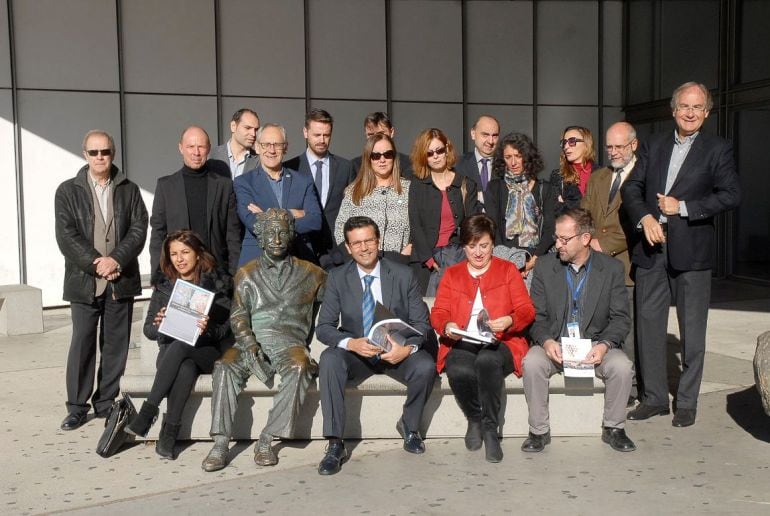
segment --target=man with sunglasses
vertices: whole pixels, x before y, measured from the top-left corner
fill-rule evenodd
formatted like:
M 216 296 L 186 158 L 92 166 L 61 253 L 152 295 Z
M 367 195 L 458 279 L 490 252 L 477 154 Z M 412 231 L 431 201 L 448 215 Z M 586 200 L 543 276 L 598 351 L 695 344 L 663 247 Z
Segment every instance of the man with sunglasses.
M 682 372 L 675 397 L 675 413 L 671 424 L 677 428 L 694 425 L 705 356 L 707 318 L 710 299 L 711 270 L 714 253 L 714 218 L 720 213 L 737 207 L 740 201 L 740 188 L 731 144 L 720 137 L 701 132 L 702 126 L 709 114 L 713 103 L 709 90 L 702 84 L 688 82 L 678 87 L 672 96 L 671 107 L 677 129 L 654 135 L 642 144 L 634 172 L 621 189 L 623 204 L 640 235 L 632 253 L 632 262 L 636 266 L 637 344 L 644 392 L 641 405 L 629 413 L 629 419 L 641 420 L 670 413 L 667 359 L 667 326 L 671 301 L 675 299 L 682 351 Z
M 595 365 L 595 375 L 605 382 L 605 398 L 601 439 L 616 451 L 629 452 L 637 448 L 625 432 L 626 406 L 632 383 L 633 365 L 620 348 L 630 328 L 629 304 L 625 286 L 623 265 L 616 259 L 593 250 L 590 244 L 594 234 L 593 222 L 589 213 L 581 208 L 566 209 L 557 219 L 554 238 L 557 253 L 544 255 L 536 263 L 530 292 L 537 316 L 530 330 L 532 344 L 523 361 L 523 384 L 529 412 L 529 433 L 521 448 L 525 452 L 541 452 L 551 441 L 548 404 L 549 378 L 563 369 L 562 338 L 590 339 L 591 348 L 582 363 Z
M 148 214 L 138 187 L 113 164 L 115 149 L 113 138 L 107 132 L 95 130 L 87 133 L 83 142 L 83 155 L 87 161 L 74 178 L 61 183 L 55 194 L 55 231 L 58 246 L 65 258 L 64 288 L 63 299 L 71 303 L 72 337 L 66 368 L 67 406 L 68 414 L 61 425 L 61 430 L 74 430 L 86 422 L 90 399 L 97 418 L 107 417 L 119 389 L 119 381 L 125 369 L 128 352 L 134 297 L 142 291 L 137 257 L 144 247 L 147 233 Z M 97 333 L 99 337 L 100 360 L 97 375 L 97 389 L 93 392 L 97 349 Z
M 500 130 L 499 121 L 490 115 L 481 115 L 470 130 L 471 138 L 474 142 L 474 150 L 463 155 L 455 166 L 455 170 L 474 180 L 479 187 L 479 191 L 482 195 L 486 190 L 488 182 L 492 179 L 493 156 L 499 137 Z
M 230 176 L 233 180 L 244 173 L 256 168 L 259 163 L 259 154 L 255 149 L 256 135 L 259 128 L 259 118 L 256 112 L 247 108 L 241 108 L 234 113 L 230 122 L 231 137 L 228 141 L 212 150 L 209 156 L 209 161 L 218 161 L 226 165 L 230 172 Z

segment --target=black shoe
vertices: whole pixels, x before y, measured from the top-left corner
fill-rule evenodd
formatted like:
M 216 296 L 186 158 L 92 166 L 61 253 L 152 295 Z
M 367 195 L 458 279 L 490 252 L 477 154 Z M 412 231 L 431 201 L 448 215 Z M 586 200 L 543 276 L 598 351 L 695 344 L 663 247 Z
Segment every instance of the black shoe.
M 318 473 L 321 475 L 332 475 L 337 473 L 341 470 L 341 466 L 348 460 L 348 454 L 343 441 L 339 440 L 340 441 L 330 441 L 326 448 L 325 456 L 323 458 L 318 467 Z
M 696 417 L 696 409 L 690 409 L 682 408 L 676 410 L 675 414 L 672 421 L 672 426 L 677 427 L 686 427 L 694 425 Z
M 166 421 L 166 415 L 164 415 L 163 421 L 160 429 L 158 441 L 156 443 L 155 450 L 158 455 L 169 460 L 176 460 L 175 449 L 176 440 L 182 424 L 171 424 Z
M 87 412 L 72 412 L 66 416 L 61 424 L 60 428 L 63 430 L 68 431 L 76 429 L 80 427 L 87 422 Z
M 624 429 L 604 427 L 602 431 L 602 441 L 609 444 L 614 450 L 622 452 L 628 452 L 636 450 L 636 447 L 632 440 L 627 436 Z
M 408 452 L 415 454 L 421 454 L 425 452 L 425 446 L 423 440 L 418 432 L 408 431 L 407 430 L 402 417 L 398 422 L 396 427 L 398 432 L 404 440 L 403 449 Z
M 539 452 L 543 451 L 546 445 L 550 444 L 551 440 L 550 431 L 544 434 L 534 434 L 531 432 L 528 433 L 528 438 L 522 443 L 521 450 L 525 452 Z
M 497 463 L 503 459 L 503 452 L 500 444 L 500 440 L 496 430 L 486 430 L 483 434 L 483 441 L 485 448 L 485 458 L 488 462 Z
M 668 415 L 670 412 L 668 406 L 654 406 L 648 405 L 643 402 L 633 410 L 628 413 L 627 419 L 632 420 L 645 420 L 658 415 Z
M 482 437 L 482 425 L 480 421 L 468 420 L 468 425 L 465 437 L 465 445 L 468 450 L 473 451 L 479 450 L 483 444 Z
M 151 427 L 157 419 L 159 408 L 146 401 L 142 405 L 142 406 L 139 412 L 129 423 L 123 431 L 136 436 L 146 437 Z

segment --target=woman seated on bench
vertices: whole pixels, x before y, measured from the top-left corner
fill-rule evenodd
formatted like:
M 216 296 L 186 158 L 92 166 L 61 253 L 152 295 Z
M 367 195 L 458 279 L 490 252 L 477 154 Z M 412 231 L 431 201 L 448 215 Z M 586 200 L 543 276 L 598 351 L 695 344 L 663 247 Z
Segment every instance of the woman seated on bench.
M 174 447 L 181 423 L 183 409 L 199 375 L 212 373 L 214 362 L 234 343 L 229 318 L 233 286 L 232 279 L 227 272 L 218 268 L 215 259 L 195 233 L 189 230 L 180 230 L 169 235 L 164 242 L 160 262 L 160 272 L 151 299 L 144 326 L 144 333 L 147 338 L 158 342 L 157 372 L 150 392 L 137 415 L 126 428 L 126 432 L 145 437 L 157 417 L 161 400 L 167 396 L 167 409 L 156 445 L 156 453 L 165 458 L 175 460 Z M 158 328 L 163 319 L 175 283 L 180 278 L 215 293 L 215 298 L 208 316 L 202 318 L 197 322 L 201 332 L 194 346 L 160 333 Z

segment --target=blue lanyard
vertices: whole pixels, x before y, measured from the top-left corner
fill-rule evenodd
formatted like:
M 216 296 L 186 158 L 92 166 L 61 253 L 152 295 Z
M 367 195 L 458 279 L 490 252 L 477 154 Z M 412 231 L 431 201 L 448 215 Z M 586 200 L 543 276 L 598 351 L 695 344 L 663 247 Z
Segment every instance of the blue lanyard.
M 578 300 L 583 287 L 590 272 L 591 263 L 590 259 L 585 268 L 585 273 L 578 283 L 577 287 L 574 286 L 574 280 L 569 269 L 570 265 L 565 268 L 566 279 L 568 284 L 572 301 L 572 314 L 576 315 L 578 311 Z

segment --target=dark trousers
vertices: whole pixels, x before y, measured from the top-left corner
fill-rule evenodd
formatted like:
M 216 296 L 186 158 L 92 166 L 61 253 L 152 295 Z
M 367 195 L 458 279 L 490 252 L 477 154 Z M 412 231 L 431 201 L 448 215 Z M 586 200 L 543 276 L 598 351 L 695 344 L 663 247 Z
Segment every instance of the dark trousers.
M 513 358 L 508 347 L 503 344 L 493 347 L 479 348 L 472 344 L 465 344 L 465 347 L 454 347 L 447 356 L 445 369 L 450 386 L 458 404 L 469 421 L 481 421 L 485 430 L 497 431 L 499 426 L 499 416 L 502 400 L 504 378 L 514 370 Z
M 668 266 L 665 243 L 660 253 L 655 255 L 653 266 L 647 269 L 637 267 L 635 292 L 637 312 L 637 333 L 636 350 L 638 354 L 644 393 L 643 401 L 652 406 L 668 406 L 667 343 L 667 325 L 672 296 L 676 299 L 676 310 L 682 348 L 682 372 L 676 397 L 676 408 L 696 409 L 702 376 L 705 353 L 705 342 L 711 283 L 711 270 L 685 271 L 675 271 Z
M 343 438 L 346 416 L 344 396 L 347 382 L 359 383 L 375 374 L 384 374 L 406 385 L 407 393 L 402 416 L 408 431 L 419 431 L 423 410 L 432 390 L 436 375 L 436 368 L 434 360 L 425 350 L 419 350 L 397 365 L 393 365 L 380 361 L 374 364 L 368 359 L 341 348 L 329 347 L 321 354 L 319 366 L 319 386 L 323 419 L 323 435 L 328 438 Z
M 108 285 L 103 295 L 95 299 L 92 304 L 71 302 L 72 334 L 66 368 L 67 408 L 70 413 L 88 412 L 90 399 L 96 412 L 103 412 L 110 408 L 119 391 L 119 383 L 126 365 L 131 328 L 131 320 L 134 302 L 133 298 L 117 300 L 112 299 L 112 286 Z M 94 383 L 96 366 L 97 332 L 100 355 L 100 362 L 96 376 L 97 386 L 94 392 Z
M 219 348 L 212 346 L 195 347 L 176 340 L 168 344 L 161 344 L 156 363 L 157 371 L 152 387 L 147 399 L 149 403 L 158 406 L 164 397 L 167 397 L 167 406 L 166 423 L 179 424 L 185 406 L 197 379 L 200 374 L 208 374 L 212 372 L 214 363 L 220 356 Z

